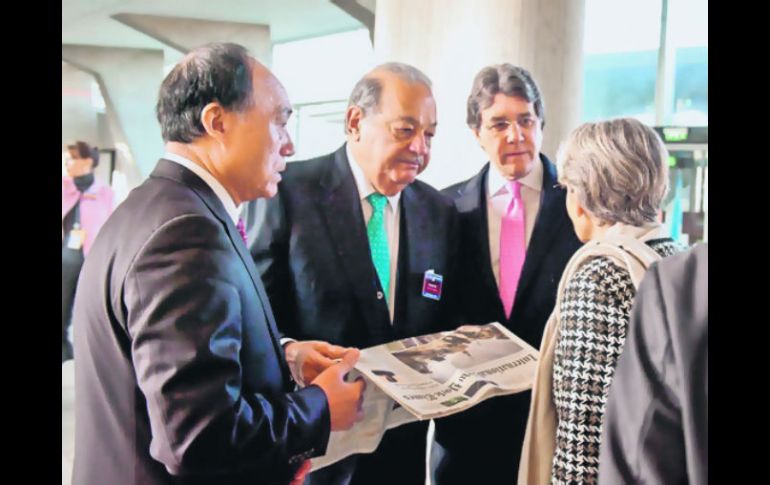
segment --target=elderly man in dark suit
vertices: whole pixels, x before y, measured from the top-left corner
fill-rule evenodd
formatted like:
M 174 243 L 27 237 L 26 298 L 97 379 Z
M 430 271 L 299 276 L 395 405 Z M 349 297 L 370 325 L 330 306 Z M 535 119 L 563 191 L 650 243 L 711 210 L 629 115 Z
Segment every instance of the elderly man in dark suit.
M 436 131 L 436 109 L 429 79 L 414 67 L 398 63 L 386 63 L 366 74 L 353 88 L 346 113 L 345 129 L 347 142 L 335 152 L 309 161 L 289 163 L 277 197 L 261 205 L 252 253 L 263 278 L 279 327 L 287 338 L 318 339 L 345 346 L 367 347 L 398 339 L 453 328 L 455 321 L 457 244 L 456 217 L 451 202 L 433 188 L 415 178 L 429 163 L 431 141 Z M 355 455 L 308 476 L 308 484 L 425 484 L 427 422 L 414 422 L 388 431 L 375 453 Z M 326 347 L 322 344 L 286 343 L 287 357 L 298 380 L 308 380 L 315 374 L 314 361 L 325 362 Z
M 538 86 L 526 70 L 509 64 L 487 66 L 477 74 L 467 104 L 467 123 L 490 161 L 472 178 L 445 189 L 443 193 L 452 198 L 460 216 L 462 276 L 462 321 L 474 324 L 500 322 L 535 348 L 539 347 L 546 322 L 554 306 L 558 283 L 566 263 L 581 244 L 576 236 L 565 207 L 565 191 L 558 186 L 555 165 L 540 152 L 545 118 L 544 103 Z M 463 413 L 437 420 L 434 445 L 431 458 L 432 475 L 437 485 L 480 483 L 516 483 L 519 459 L 532 394 L 528 391 L 486 401 Z
M 359 413 L 362 382 L 344 383 L 343 376 L 357 360 L 357 349 L 341 354 L 342 362 L 322 372 L 305 388 L 295 392 L 264 288 L 237 227 L 238 205 L 244 201 L 273 196 L 287 157 L 294 150 L 284 126 L 292 110 L 280 81 L 236 44 L 209 44 L 191 52 L 167 75 L 160 89 L 157 112 L 167 150 L 148 179 L 129 194 L 102 228 L 83 267 L 74 310 L 76 408 L 74 484 L 283 484 L 300 481 L 307 469 L 307 458 L 325 453 L 330 430 L 350 428 Z

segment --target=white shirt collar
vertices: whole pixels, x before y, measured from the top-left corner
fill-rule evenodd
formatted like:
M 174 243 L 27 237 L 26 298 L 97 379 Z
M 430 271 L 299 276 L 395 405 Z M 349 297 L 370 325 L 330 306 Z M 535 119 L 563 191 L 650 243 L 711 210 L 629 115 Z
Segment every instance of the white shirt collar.
M 492 197 L 504 191 L 507 194 L 507 186 L 508 180 L 502 176 L 494 164 L 490 161 L 490 167 L 488 171 L 487 190 L 488 188 L 488 197 Z M 543 172 L 543 167 L 539 156 L 530 173 L 518 180 L 522 185 L 539 192 L 542 190 Z
M 370 181 L 365 176 L 361 168 L 354 158 L 349 143 L 346 146 L 346 152 L 348 160 L 359 194 L 361 201 L 364 201 L 370 195 L 376 191 Z M 394 212 L 397 208 L 400 197 L 401 192 L 399 192 L 392 196 L 387 196 L 388 202 Z
M 240 217 L 240 211 L 222 184 L 211 174 L 205 169 L 191 160 L 177 154 L 166 152 L 163 158 L 179 164 L 190 170 L 198 176 L 213 190 L 215 194 L 221 201 L 223 206 L 235 225 Z

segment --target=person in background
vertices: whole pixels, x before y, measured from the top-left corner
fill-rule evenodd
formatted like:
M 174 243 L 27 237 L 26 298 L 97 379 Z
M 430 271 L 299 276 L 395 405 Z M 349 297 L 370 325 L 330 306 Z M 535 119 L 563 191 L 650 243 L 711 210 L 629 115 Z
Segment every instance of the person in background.
M 99 164 L 99 150 L 83 141 L 77 141 L 66 146 L 66 175 L 62 175 L 62 362 L 72 358 L 73 354 L 72 346 L 68 336 L 77 281 L 84 260 L 97 234 L 113 210 L 114 194 L 110 187 L 97 180 L 94 175 L 94 168 Z

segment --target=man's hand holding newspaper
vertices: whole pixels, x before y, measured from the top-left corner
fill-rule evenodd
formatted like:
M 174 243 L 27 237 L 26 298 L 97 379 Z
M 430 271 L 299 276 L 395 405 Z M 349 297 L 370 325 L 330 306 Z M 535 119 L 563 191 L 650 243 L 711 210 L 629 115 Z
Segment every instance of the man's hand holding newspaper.
M 325 369 L 340 360 L 348 349 L 347 348 L 320 341 L 292 341 L 284 346 L 285 356 L 294 380 L 299 384 L 303 386 L 312 381 Z
M 349 380 L 365 376 L 367 385 L 363 398 L 363 420 L 356 423 L 350 430 L 331 433 L 326 455 L 313 459 L 313 471 L 356 453 L 369 453 L 376 449 L 385 431 L 410 421 L 443 417 L 463 411 L 493 396 L 511 394 L 531 389 L 539 355 L 535 349 L 497 322 L 483 326 L 465 325 L 454 330 L 404 339 L 362 350 L 357 364 L 348 376 Z

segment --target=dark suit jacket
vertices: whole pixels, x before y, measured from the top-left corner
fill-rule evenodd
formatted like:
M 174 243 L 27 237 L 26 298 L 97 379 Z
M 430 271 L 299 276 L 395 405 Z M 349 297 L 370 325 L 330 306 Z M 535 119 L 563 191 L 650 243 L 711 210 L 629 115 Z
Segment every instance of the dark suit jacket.
M 257 236 L 251 249 L 274 309 L 279 328 L 286 336 L 298 339 L 318 339 L 345 346 L 364 348 L 402 338 L 454 328 L 457 276 L 457 220 L 451 201 L 423 182 L 416 181 L 405 188 L 401 196 L 399 253 L 395 292 L 395 315 L 391 326 L 387 305 L 372 260 L 359 195 L 343 146 L 334 153 L 308 161 L 288 164 L 276 198 L 258 203 Z M 374 456 L 362 455 L 354 480 L 363 481 L 363 461 L 382 458 L 382 468 L 365 481 L 386 482 L 387 473 L 398 471 L 402 483 L 424 483 L 425 423 L 414 423 L 389 431 Z M 443 292 L 439 302 L 421 296 L 424 273 L 430 269 L 443 276 Z M 402 439 L 386 462 L 385 458 L 391 437 L 415 428 L 414 439 Z M 415 477 L 407 471 L 406 459 L 417 461 Z M 392 465 L 401 462 L 400 471 Z
M 328 405 L 323 391 L 316 385 L 294 393 L 265 290 L 242 240 L 219 199 L 200 178 L 179 164 L 161 159 L 151 176 L 128 196 L 103 227 L 85 263 L 77 292 L 74 315 L 76 394 L 75 458 L 73 484 L 287 483 L 304 458 L 324 453 L 330 429 Z
M 652 483 L 684 483 L 700 485 L 708 483 L 708 245 L 702 244 L 687 252 L 666 258 L 651 265 L 640 285 L 629 325 L 629 334 L 620 357 L 608 397 L 600 449 L 599 484 Z
M 460 218 L 461 244 L 462 320 L 476 324 L 499 322 L 534 347 L 539 348 L 546 321 L 554 307 L 557 289 L 564 267 L 574 252 L 581 246 L 566 211 L 564 190 L 557 186 L 556 167 L 542 154 L 543 176 L 541 200 L 510 318 L 506 319 L 491 265 L 487 221 L 486 183 L 489 163 L 475 176 L 466 181 L 446 188 L 442 192 L 453 199 Z M 444 457 L 433 457 L 432 466 L 438 485 L 453 483 L 515 483 L 520 453 L 529 408 L 530 392 L 490 399 L 466 412 L 436 421 L 435 439 Z

